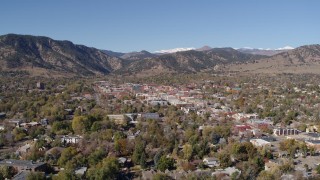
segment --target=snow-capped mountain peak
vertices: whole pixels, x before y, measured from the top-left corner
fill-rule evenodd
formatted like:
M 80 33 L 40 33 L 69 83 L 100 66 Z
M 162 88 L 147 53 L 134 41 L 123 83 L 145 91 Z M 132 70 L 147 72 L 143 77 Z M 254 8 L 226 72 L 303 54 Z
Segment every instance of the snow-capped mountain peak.
M 178 48 L 163 50 L 155 51 L 155 53 L 159 53 L 163 54 L 172 53 L 183 51 L 195 50 L 194 49 L 196 48 L 190 47 L 188 48 Z

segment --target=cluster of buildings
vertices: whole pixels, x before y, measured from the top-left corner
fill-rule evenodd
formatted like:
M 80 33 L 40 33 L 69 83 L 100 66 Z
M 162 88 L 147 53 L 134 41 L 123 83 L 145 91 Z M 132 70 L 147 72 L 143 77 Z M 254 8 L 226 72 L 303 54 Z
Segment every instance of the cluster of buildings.
M 147 106 L 153 106 L 166 107 L 171 104 L 176 107 L 186 115 L 191 114 L 195 114 L 207 119 L 199 127 L 199 131 L 203 131 L 206 127 L 213 128 L 222 122 L 228 121 L 232 121 L 231 137 L 242 142 L 246 141 L 258 148 L 262 148 L 271 149 L 278 158 L 288 158 L 289 152 L 279 151 L 279 144 L 286 139 L 293 139 L 297 141 L 304 142 L 310 148 L 314 148 L 316 152 L 320 152 L 320 136 L 317 126 L 308 126 L 305 133 L 294 126 L 279 124 L 274 124 L 273 118 L 260 118 L 258 113 L 245 113 L 233 107 L 232 102 L 238 99 L 242 88 L 235 86 L 235 87 L 211 85 L 211 88 L 218 88 L 224 91 L 208 93 L 206 85 L 189 84 L 178 86 L 169 86 L 153 84 L 138 84 L 128 83 L 117 85 L 104 81 L 95 82 L 94 88 L 99 94 L 109 98 L 115 98 L 121 100 L 125 103 L 130 103 L 133 99 Z M 133 124 L 137 124 L 139 120 L 148 119 L 156 120 L 163 124 L 164 131 L 171 131 L 162 121 L 165 117 L 158 113 L 150 112 L 138 112 L 136 113 L 111 114 L 107 115 L 109 119 L 114 121 L 116 125 Z M 12 167 L 20 172 L 16 175 L 23 176 L 25 171 L 37 171 L 46 172 L 46 163 L 21 160 L 16 160 L 6 159 L 0 161 L 0 165 L 4 165 Z M 223 169 L 219 169 L 220 163 L 216 157 L 205 157 L 199 161 L 211 168 L 215 168 L 215 172 L 204 170 L 199 170 L 192 173 L 198 174 L 207 174 L 213 176 L 220 174 L 224 174 L 230 177 L 233 173 L 241 174 L 241 171 L 235 167 L 230 167 Z M 47 119 L 42 119 L 38 122 L 27 122 L 21 119 L 12 119 L 7 121 L 11 126 L 26 129 L 39 126 L 46 126 L 49 124 Z M 60 141 L 64 146 L 75 145 L 81 142 L 84 137 L 77 135 L 58 135 L 56 139 Z M 29 152 L 33 145 L 32 142 L 28 142 L 16 149 L 16 154 L 20 157 Z M 77 94 L 70 94 L 71 101 L 91 100 L 95 98 L 91 93 L 81 95 Z M 190 176 L 190 172 L 180 171 L 167 171 L 166 173 L 174 179 Z M 124 132 L 129 140 L 135 139 L 141 132 L 128 130 Z M 74 115 L 75 109 L 64 108 L 64 113 L 66 117 L 65 120 L 71 120 Z M 151 179 L 156 172 L 153 170 L 148 171 L 142 171 L 142 179 Z M 292 92 L 312 95 L 316 92 L 311 92 L 295 87 Z M 270 160 L 266 164 L 265 169 L 268 170 L 274 165 L 279 165 L 278 161 Z M 37 89 L 45 89 L 44 84 L 37 82 Z M 126 157 L 120 157 L 119 162 L 123 164 L 127 161 Z M 178 126 L 177 132 L 182 134 L 186 131 Z M 85 167 L 77 170 L 78 172 L 83 174 L 87 169 Z M 6 119 L 6 113 L 0 113 L 0 119 Z M 268 87 L 260 86 L 256 89 L 268 90 Z M 220 138 L 219 143 L 226 143 L 226 139 Z M 311 167 L 315 165 L 314 163 L 304 162 Z M 87 108 L 79 106 L 82 113 Z M 302 102 L 304 98 L 299 96 L 298 101 Z M 0 131 L 4 130 L 4 126 L 0 126 Z M 258 105 L 262 110 L 264 105 Z M 286 98 L 279 94 L 279 98 Z

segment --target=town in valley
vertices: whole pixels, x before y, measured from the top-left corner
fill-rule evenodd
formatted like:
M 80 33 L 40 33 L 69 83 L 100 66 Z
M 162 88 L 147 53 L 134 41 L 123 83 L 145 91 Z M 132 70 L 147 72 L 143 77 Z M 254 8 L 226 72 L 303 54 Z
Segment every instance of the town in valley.
M 320 172 L 320 129 L 320 114 L 319 107 L 320 83 L 317 75 L 303 76 L 288 74 L 275 77 L 260 75 L 254 77 L 246 75 L 239 76 L 232 74 L 206 74 L 162 76 L 154 78 L 128 78 L 124 80 L 113 77 L 108 79 L 98 78 L 75 79 L 71 81 L 60 79 L 30 78 L 25 82 L 17 78 L 8 77 L 1 81 L 0 129 L 1 174 L 14 178 L 45 175 L 54 179 L 73 178 L 86 178 L 151 179 L 165 177 L 169 179 L 184 179 L 200 177 L 208 179 L 230 179 L 254 177 L 258 179 L 267 177 L 300 178 L 316 178 Z

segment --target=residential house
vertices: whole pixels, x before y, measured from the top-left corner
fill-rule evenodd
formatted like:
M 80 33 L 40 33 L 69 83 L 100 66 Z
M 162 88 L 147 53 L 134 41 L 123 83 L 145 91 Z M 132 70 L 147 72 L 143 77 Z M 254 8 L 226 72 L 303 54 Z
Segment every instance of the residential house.
M 26 180 L 27 179 L 30 172 L 26 171 L 22 171 L 18 173 L 13 177 L 11 178 L 14 180 Z
M 320 134 L 318 133 L 304 133 L 305 139 L 310 140 L 320 140 Z
M 183 170 L 177 171 L 179 170 L 175 170 L 171 171 L 167 170 L 166 169 L 165 174 L 169 176 L 173 179 L 186 179 L 187 176 L 188 178 L 188 173 Z
M 266 119 L 250 119 L 246 121 L 247 123 L 248 124 L 253 127 L 260 129 L 271 128 L 273 125 L 273 121 Z
M 295 179 L 295 176 L 292 174 L 284 174 L 279 178 L 282 180 L 291 180 Z
M 45 88 L 45 84 L 41 82 L 37 82 L 36 87 L 39 89 L 43 90 Z
M 265 140 L 261 139 L 251 139 L 250 141 L 254 146 L 259 147 L 271 147 L 271 143 Z
M 32 143 L 26 143 L 26 144 L 18 148 L 16 152 L 16 155 L 21 156 L 29 152 L 31 148 L 33 145 Z
M 81 177 L 84 176 L 88 168 L 86 167 L 81 167 L 75 170 L 75 174 Z
M 308 147 L 314 147 L 318 153 L 319 151 L 320 153 L 320 140 L 306 140 L 305 142 Z
M 292 135 L 296 135 L 300 133 L 302 131 L 296 130 L 298 129 L 288 128 L 277 128 L 273 129 L 273 134 L 276 136 L 283 136 Z
M 127 162 L 127 158 L 123 157 L 119 157 L 121 158 L 118 158 L 118 162 L 121 164 L 125 164 Z
M 126 115 L 120 114 L 118 115 L 108 115 L 108 117 L 109 119 L 114 121 L 115 123 L 120 125 L 127 124 L 129 120 L 129 119 Z
M 227 168 L 226 168 L 222 170 L 223 169 L 217 169 L 214 173 L 213 171 L 212 176 L 216 176 L 222 174 L 224 174 L 226 177 L 227 175 L 226 179 L 229 179 L 227 177 L 230 177 L 235 173 L 237 173 L 237 178 L 240 177 L 241 173 L 242 172 L 238 169 L 234 167 L 229 167 Z
M 139 117 L 143 119 L 149 119 L 156 120 L 160 119 L 160 118 L 158 113 L 141 113 L 143 114 L 138 114 L 138 118 Z
M 23 121 L 24 123 L 24 120 L 18 119 L 12 119 L 7 122 L 10 124 L 12 124 L 17 127 L 20 127 L 20 125 Z
M 25 171 L 39 171 L 46 172 L 47 170 L 47 164 L 44 162 L 37 162 L 25 160 L 6 159 L 5 159 L 0 161 L 0 165 L 11 167 L 12 167 L 18 171 L 18 172 Z
M 0 119 L 4 119 L 6 117 L 6 113 L 2 112 L 0 114 Z
M 168 104 L 169 103 L 165 100 L 157 99 L 153 100 L 146 101 L 148 102 L 146 103 L 150 106 L 167 106 Z
M 194 107 L 181 107 L 181 109 L 185 114 L 189 114 L 191 112 L 196 112 L 197 109 Z
M 202 125 L 200 126 L 199 126 L 198 130 L 201 131 L 203 131 L 205 129 L 212 129 L 216 126 L 212 125 Z
M 50 149 L 45 152 L 45 155 L 48 157 L 60 157 L 60 156 L 62 152 L 65 148 L 61 147 L 54 147 Z
M 247 137 L 251 135 L 252 135 L 251 129 L 253 129 L 248 125 L 235 125 L 233 128 L 233 133 L 236 135 L 241 136 L 239 137 L 243 136 Z
M 285 158 L 289 157 L 290 153 L 289 153 L 286 151 L 279 151 L 278 153 L 278 157 L 281 158 Z
M 212 168 L 212 167 L 216 167 L 220 166 L 219 160 L 217 158 L 211 157 L 212 158 L 208 157 L 205 157 L 207 158 L 203 158 L 203 163 L 208 166 Z
M 5 130 L 5 126 L 2 124 L 0 124 L 0 131 L 4 131 Z
M 41 124 L 37 122 L 30 122 L 28 123 L 21 123 L 20 126 L 26 128 L 30 128 L 36 126 L 40 126 Z
M 308 133 L 311 132 L 318 132 L 318 126 L 312 125 L 310 127 L 309 125 L 306 129 L 307 134 Z
M 82 138 L 83 137 L 76 135 L 78 136 L 72 136 L 66 135 L 61 137 L 61 142 L 65 144 L 76 144 L 80 142 Z
M 43 126 L 45 126 L 49 125 L 49 123 L 48 119 L 45 118 L 40 120 L 40 124 Z
M 258 114 L 255 113 L 251 114 L 239 113 L 237 113 L 232 116 L 236 121 L 241 121 L 251 119 L 257 119 L 259 117 Z

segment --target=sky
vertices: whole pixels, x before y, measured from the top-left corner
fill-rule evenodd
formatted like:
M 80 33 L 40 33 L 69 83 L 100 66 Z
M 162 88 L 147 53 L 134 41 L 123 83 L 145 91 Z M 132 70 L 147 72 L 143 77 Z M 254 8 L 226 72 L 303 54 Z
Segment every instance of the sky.
M 75 43 L 97 48 L 123 52 L 147 50 L 153 52 L 166 49 L 179 48 L 197 48 L 207 45 L 213 47 L 229 47 L 238 48 L 245 47 L 277 49 L 286 46 L 297 47 L 303 45 L 320 43 L 320 0 L 192 0 L 72 0 L 56 0 L 52 1 L 36 0 L 11 0 L 1 2 L 0 9 L 0 35 L 11 33 L 44 36 L 59 40 L 69 40 Z

